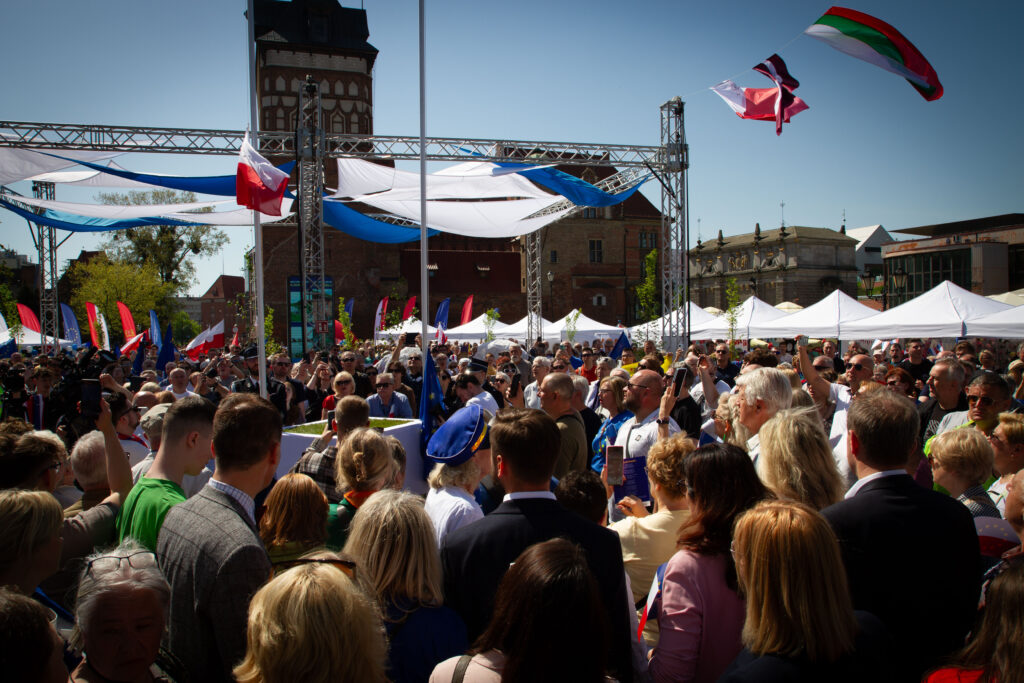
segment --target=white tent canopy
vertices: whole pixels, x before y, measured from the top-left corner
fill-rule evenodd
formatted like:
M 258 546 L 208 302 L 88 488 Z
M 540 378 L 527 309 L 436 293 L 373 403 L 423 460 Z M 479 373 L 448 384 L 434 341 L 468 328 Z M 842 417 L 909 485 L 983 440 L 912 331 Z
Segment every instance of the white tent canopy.
M 843 333 L 848 323 L 876 315 L 877 311 L 860 303 L 837 288 L 830 294 L 813 305 L 761 326 L 767 337 L 790 337 L 798 335 L 821 338 L 827 337 L 844 338 L 850 336 Z
M 731 332 L 727 313 L 717 317 L 705 324 L 691 328 L 691 339 L 725 339 L 731 337 L 737 339 L 749 339 L 754 337 L 769 336 L 764 331 L 766 324 L 772 321 L 790 315 L 753 296 L 747 299 L 740 305 L 736 315 L 734 332 Z
M 650 339 L 657 340 L 661 339 L 663 322 L 665 315 L 652 321 L 631 327 L 627 331 L 629 338 L 633 341 L 641 342 Z M 690 329 L 708 324 L 716 317 L 690 301 L 688 307 L 690 319 Z
M 524 343 L 528 347 L 532 345 L 533 339 L 527 339 L 528 324 L 528 315 L 520 320 L 501 329 L 500 332 L 495 332 L 495 336 L 504 339 L 515 339 Z M 543 338 L 547 341 L 558 341 L 560 338 L 560 332 L 554 328 L 554 323 L 542 318 Z M 540 336 L 540 332 L 535 327 L 534 332 L 535 336 Z
M 487 317 L 485 313 L 463 325 L 458 326 L 447 330 L 445 334 L 451 341 L 478 341 L 486 338 L 487 332 L 485 323 Z M 509 326 L 495 319 L 492 329 L 492 333 L 496 334 L 501 330 Z
M 381 330 L 375 331 L 374 336 L 375 341 L 379 340 L 394 339 L 403 333 L 416 335 L 422 333 L 422 325 L 420 320 L 415 317 L 411 317 L 395 326 Z M 428 334 L 433 335 L 437 332 L 433 326 L 428 326 Z
M 557 321 L 552 322 L 552 326 L 562 340 L 568 340 L 569 317 L 578 313 L 578 317 L 575 321 L 574 343 L 585 341 L 592 342 L 598 339 L 612 338 L 617 339 L 624 329 L 614 325 L 608 325 L 592 319 L 583 314 L 581 310 L 576 309 Z M 545 326 L 545 335 L 550 334 Z
M 1010 306 L 968 291 L 947 280 L 908 302 L 875 315 L 843 326 L 843 336 L 853 339 L 862 339 L 904 337 L 954 337 L 965 336 L 966 323 L 986 315 L 1007 310 Z
M 1014 306 L 1019 306 L 1024 305 L 1024 294 L 1022 294 L 1022 290 L 1017 290 L 999 294 L 989 295 L 985 298 L 987 298 Z
M 968 321 L 966 325 L 966 336 L 979 337 L 1024 338 L 1024 304 L 1002 311 L 990 314 Z
M 43 345 L 41 334 L 23 326 L 16 337 L 18 346 L 22 348 L 38 347 Z M 12 338 L 9 330 L 4 330 L 0 332 L 0 344 L 4 344 Z M 59 346 L 63 349 L 68 349 L 72 348 L 72 342 L 64 339 L 58 339 Z M 52 337 L 47 337 L 47 343 L 52 345 L 53 341 Z

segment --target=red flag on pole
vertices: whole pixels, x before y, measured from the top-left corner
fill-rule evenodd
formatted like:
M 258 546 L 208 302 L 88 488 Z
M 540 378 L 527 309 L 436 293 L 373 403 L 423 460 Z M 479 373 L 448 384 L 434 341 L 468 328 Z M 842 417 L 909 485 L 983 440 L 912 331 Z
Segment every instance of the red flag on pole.
M 472 318 L 473 295 L 470 295 L 465 302 L 462 311 L 460 325 L 464 325 L 470 322 Z
M 115 302 L 120 315 L 125 339 L 131 339 L 137 335 L 132 314 L 126 305 L 120 301 Z
M 236 175 L 236 200 L 239 205 L 273 216 L 280 216 L 282 202 L 289 175 L 275 167 L 250 145 L 247 133 L 241 146 Z
M 416 300 L 416 296 L 412 296 L 407 302 L 403 311 L 402 317 L 402 321 L 404 321 L 411 317 L 415 304 Z
M 22 326 L 37 333 L 41 333 L 41 325 L 35 313 L 29 308 L 22 304 L 17 304 L 17 308 Z
M 339 345 L 345 340 L 345 335 L 343 326 L 340 321 L 334 320 L 334 344 Z
M 91 341 L 96 348 L 103 348 L 99 341 L 99 337 L 97 332 L 98 322 L 97 310 L 94 304 L 90 302 L 86 302 L 86 309 Z

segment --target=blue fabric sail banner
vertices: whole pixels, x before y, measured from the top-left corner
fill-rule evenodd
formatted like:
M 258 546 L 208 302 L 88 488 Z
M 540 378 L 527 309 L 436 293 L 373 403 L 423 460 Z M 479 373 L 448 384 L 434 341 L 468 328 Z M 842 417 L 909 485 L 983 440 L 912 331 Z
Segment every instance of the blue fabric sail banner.
M 180 221 L 164 217 L 149 217 L 136 219 L 118 220 L 94 217 L 88 217 L 48 210 L 38 213 L 30 211 L 4 199 L 0 199 L 0 205 L 31 222 L 73 232 L 100 232 L 155 225 L 194 226 L 196 223 Z
M 73 311 L 68 304 L 62 303 L 60 305 L 62 314 L 64 333 L 64 337 L 76 347 L 82 345 L 80 329 Z
M 150 320 L 150 329 L 149 334 L 151 343 L 162 349 L 162 342 L 159 324 L 156 312 L 150 308 L 149 314 Z
M 442 331 L 446 330 L 448 326 L 450 302 L 450 298 L 446 298 L 441 301 L 438 307 L 435 318 L 434 326 Z
M 611 194 L 581 179 L 554 168 L 533 168 L 519 172 L 519 174 L 544 187 L 565 197 L 576 205 L 592 207 L 604 207 L 618 204 L 626 200 L 636 192 L 649 176 L 644 176 L 634 185 L 618 193 Z M 507 162 L 496 164 L 506 168 L 527 168 L 532 165 Z
M 172 176 L 140 173 L 104 166 L 90 162 L 67 158 L 56 154 L 49 155 L 88 167 L 94 170 L 135 181 L 176 190 L 193 192 L 200 194 L 236 197 L 236 174 L 220 176 L 200 176 L 196 177 L 180 176 Z M 296 162 L 288 162 L 276 168 L 290 174 Z
M 420 232 L 418 228 L 410 228 L 395 225 L 371 218 L 350 208 L 343 203 L 335 200 L 324 199 L 322 203 L 324 220 L 328 224 L 337 229 L 350 235 L 366 241 L 378 243 L 402 243 L 414 241 L 420 239 Z M 436 230 L 428 230 L 429 237 L 440 233 Z

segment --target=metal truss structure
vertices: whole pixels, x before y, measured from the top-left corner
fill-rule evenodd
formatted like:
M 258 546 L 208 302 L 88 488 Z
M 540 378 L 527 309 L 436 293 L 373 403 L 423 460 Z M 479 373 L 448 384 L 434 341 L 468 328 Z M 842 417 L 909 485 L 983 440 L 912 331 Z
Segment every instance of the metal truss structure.
M 668 315 L 663 331 L 666 343 L 677 344 L 682 337 L 684 323 L 679 303 L 687 300 L 685 244 L 687 205 L 685 175 L 688 164 L 682 117 L 683 104 L 677 97 L 661 107 L 661 146 L 653 146 L 459 138 L 425 138 L 428 161 L 543 162 L 580 167 L 614 167 L 617 173 L 596 183 L 600 188 L 613 193 L 635 183 L 646 173 L 657 173 L 662 184 L 662 303 Z M 297 131 L 259 131 L 252 143 L 266 157 L 294 156 L 300 169 L 298 190 L 303 300 L 308 301 L 307 292 L 314 282 L 323 291 L 324 261 L 322 214 L 323 164 L 328 159 L 342 157 L 418 161 L 420 157 L 420 137 L 408 136 L 375 136 L 325 133 L 320 124 L 320 104 L 315 92 L 303 91 Z M 237 155 L 245 131 L 133 127 L 0 121 L 0 146 L 42 150 L 88 150 L 92 151 Z M 542 291 L 540 230 L 524 238 L 529 340 L 540 332 Z M 52 300 L 41 286 L 40 319 L 57 321 L 56 281 L 53 277 Z M 538 212 L 535 216 L 566 210 L 566 217 L 581 209 L 566 200 Z M 322 295 L 311 311 L 316 320 L 331 319 Z M 44 256 L 40 247 L 40 269 L 46 261 L 55 274 L 55 245 Z M 395 217 L 385 219 L 399 225 L 419 226 Z M 422 310 L 429 310 L 429 302 L 423 301 Z M 52 238 L 39 244 L 53 245 Z
M 683 120 L 684 103 L 678 96 L 661 106 L 661 152 L 660 165 L 662 174 L 661 231 L 661 249 L 660 258 L 662 301 L 662 339 L 670 351 L 682 346 L 689 345 L 688 228 L 688 203 L 686 173 L 689 163 Z
M 324 173 L 322 113 L 319 87 L 312 77 L 308 77 L 300 92 L 297 128 L 295 138 L 298 165 L 299 229 L 298 234 L 300 258 L 301 300 L 300 304 L 303 349 L 308 350 L 310 346 L 308 335 L 308 315 L 312 316 L 319 326 L 328 320 L 326 294 L 322 196 Z M 326 329 L 317 329 L 314 348 L 322 349 L 328 348 Z
M 39 271 L 38 284 L 40 296 L 39 313 L 41 343 L 44 350 L 59 348 L 59 306 L 56 255 L 58 244 L 56 238 L 56 230 L 52 227 L 30 222 L 28 227 L 38 254 Z M 32 183 L 33 197 L 40 199 L 53 200 L 55 196 L 54 183 L 36 181 Z

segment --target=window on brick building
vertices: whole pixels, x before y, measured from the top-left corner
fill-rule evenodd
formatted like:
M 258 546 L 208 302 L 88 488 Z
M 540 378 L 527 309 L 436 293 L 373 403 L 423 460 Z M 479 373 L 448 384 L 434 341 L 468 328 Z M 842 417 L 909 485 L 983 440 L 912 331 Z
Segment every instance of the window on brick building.
M 558 261 L 558 254 L 557 250 L 551 250 L 550 253 L 550 257 L 549 262 L 552 263 L 557 263 Z
M 582 218 L 587 219 L 593 219 L 597 218 L 597 211 L 594 207 L 583 208 L 582 214 Z
M 596 294 L 592 300 L 592 304 L 596 307 L 603 307 L 607 305 L 607 299 L 605 295 L 601 294 Z
M 590 263 L 603 263 L 603 240 L 589 240 L 589 259 Z

